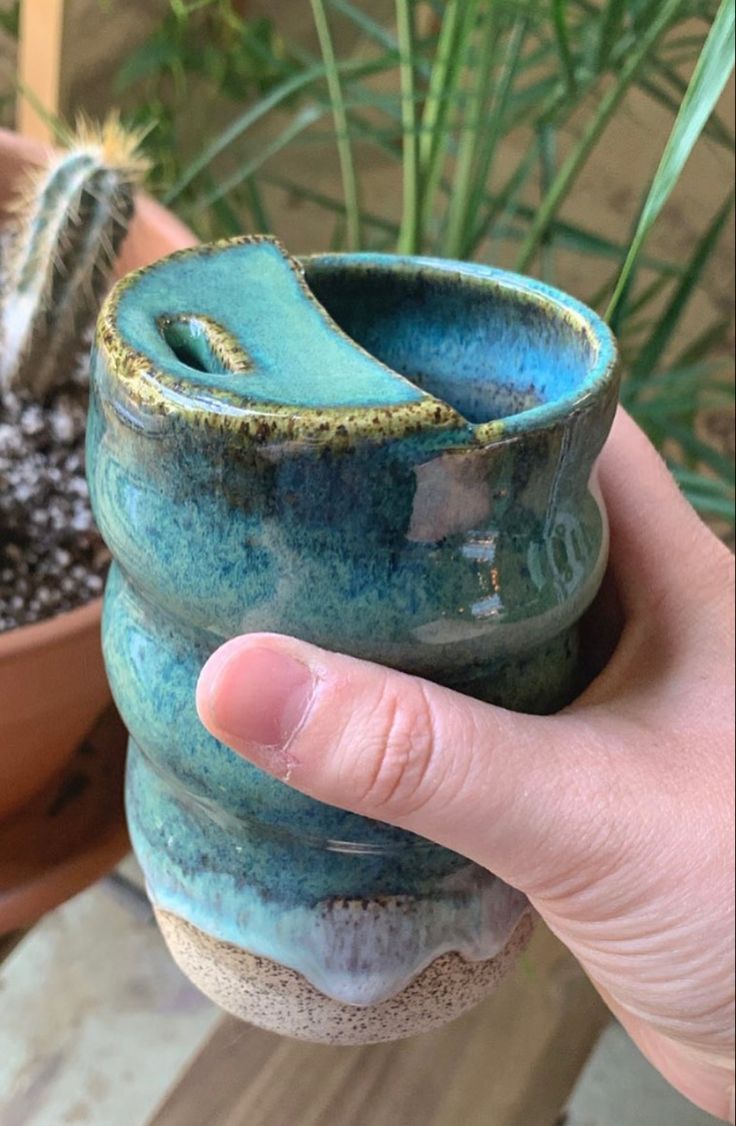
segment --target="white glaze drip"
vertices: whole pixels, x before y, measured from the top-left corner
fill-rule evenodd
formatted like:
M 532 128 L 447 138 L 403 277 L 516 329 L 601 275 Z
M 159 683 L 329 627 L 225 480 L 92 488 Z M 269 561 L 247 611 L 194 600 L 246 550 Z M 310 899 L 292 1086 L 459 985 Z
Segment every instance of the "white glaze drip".
M 156 906 L 183 917 L 212 936 L 296 970 L 325 995 L 343 1003 L 360 1006 L 375 1005 L 401 992 L 421 971 L 442 954 L 453 951 L 474 962 L 493 958 L 504 948 L 529 905 L 526 896 L 471 863 L 436 886 L 431 899 L 406 896 L 324 901 L 312 908 L 298 907 L 286 908 L 265 900 L 252 890 L 238 892 L 238 918 L 228 921 L 212 908 L 217 901 L 233 903 L 233 888 L 214 890 L 208 907 L 201 913 L 176 895 L 149 893 Z

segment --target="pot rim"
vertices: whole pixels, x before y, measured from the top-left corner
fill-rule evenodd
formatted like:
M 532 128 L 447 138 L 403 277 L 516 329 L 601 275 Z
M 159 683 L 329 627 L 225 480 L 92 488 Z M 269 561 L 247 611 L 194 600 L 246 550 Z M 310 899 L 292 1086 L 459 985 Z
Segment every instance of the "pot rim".
M 10 659 L 51 643 L 58 644 L 66 641 L 73 636 L 86 632 L 99 623 L 101 619 L 103 599 L 98 597 L 81 606 L 62 612 L 44 620 L 15 627 L 0 633 L 0 664 Z

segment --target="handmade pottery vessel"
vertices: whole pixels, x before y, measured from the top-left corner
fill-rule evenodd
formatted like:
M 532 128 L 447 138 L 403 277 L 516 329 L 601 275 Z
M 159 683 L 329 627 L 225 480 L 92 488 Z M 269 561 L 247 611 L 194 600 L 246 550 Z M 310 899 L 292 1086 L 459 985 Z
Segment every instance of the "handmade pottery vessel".
M 616 410 L 615 348 L 607 328 L 585 307 L 542 284 L 481 266 L 378 255 L 326 255 L 295 263 L 271 239 L 249 238 L 178 253 L 120 282 L 103 309 L 98 331 L 87 457 L 96 518 L 114 557 L 102 628 L 112 692 L 131 734 L 127 790 L 130 829 L 163 933 L 185 972 L 223 1007 L 263 1027 L 310 1039 L 345 1043 L 391 1039 L 421 1031 L 456 1016 L 490 990 L 527 939 L 532 921 L 523 895 L 464 858 L 403 831 L 318 803 L 270 778 L 213 739 L 195 716 L 195 683 L 206 658 L 226 639 L 251 630 L 278 631 L 419 674 L 485 700 L 540 713 L 558 709 L 578 691 L 577 623 L 597 591 L 607 558 L 607 528 L 593 469 Z

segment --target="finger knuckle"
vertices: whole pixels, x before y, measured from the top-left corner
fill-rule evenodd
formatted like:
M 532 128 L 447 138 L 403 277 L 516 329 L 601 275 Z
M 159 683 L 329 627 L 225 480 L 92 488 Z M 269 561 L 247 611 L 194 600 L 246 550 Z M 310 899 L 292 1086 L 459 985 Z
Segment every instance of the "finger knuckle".
M 415 812 L 429 799 L 431 788 L 429 780 L 437 749 L 437 738 L 432 707 L 421 684 L 413 684 L 402 692 L 387 676 L 375 709 L 371 735 L 366 757 L 370 765 L 363 798 L 365 807 L 394 816 L 405 816 Z

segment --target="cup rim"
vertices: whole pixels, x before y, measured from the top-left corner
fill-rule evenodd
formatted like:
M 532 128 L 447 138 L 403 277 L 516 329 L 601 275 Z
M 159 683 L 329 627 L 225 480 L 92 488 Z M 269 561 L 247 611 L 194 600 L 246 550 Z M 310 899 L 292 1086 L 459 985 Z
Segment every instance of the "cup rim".
M 433 256 L 398 255 L 379 252 L 327 252 L 298 257 L 298 261 L 304 272 L 305 282 L 309 289 L 308 272 L 310 264 L 327 265 L 334 263 L 343 267 L 347 264 L 407 271 L 424 270 L 454 275 L 469 282 L 487 285 L 531 301 L 541 307 L 554 308 L 562 320 L 573 321 L 573 328 L 582 329 L 596 349 L 595 361 L 578 387 L 570 393 L 493 421 L 471 424 L 476 439 L 482 444 L 484 439 L 496 440 L 547 428 L 563 421 L 572 413 L 578 413 L 611 388 L 617 388 L 619 377 L 619 353 L 614 333 L 598 314 L 583 302 L 556 287 L 531 277 L 482 263 L 469 262 Z
M 583 303 L 546 283 L 484 264 L 429 257 L 370 252 L 322 253 L 293 258 L 272 235 L 246 235 L 178 250 L 149 266 L 126 275 L 110 292 L 98 320 L 96 343 L 102 371 L 114 371 L 115 394 L 107 391 L 105 397 L 123 422 L 144 429 L 166 427 L 166 417 L 184 415 L 190 425 L 206 425 L 227 441 L 251 441 L 258 445 L 303 440 L 320 447 L 335 445 L 341 448 L 349 440 L 374 439 L 376 432 L 376 413 L 380 414 L 380 436 L 395 439 L 433 428 L 465 434 L 464 447 L 483 448 L 536 432 L 567 425 L 570 418 L 615 400 L 619 380 L 618 353 L 612 332 L 599 316 Z M 499 290 L 542 308 L 553 309 L 557 320 L 568 322 L 571 332 L 584 335 L 595 356 L 583 378 L 570 392 L 490 421 L 472 422 L 439 395 L 359 411 L 354 405 L 304 405 L 259 397 L 247 399 L 218 375 L 219 383 L 182 391 L 181 376 L 162 367 L 152 379 L 150 360 L 121 336 L 117 318 L 118 305 L 131 287 L 169 261 L 233 251 L 266 243 L 280 254 L 296 274 L 305 296 L 313 303 L 333 332 L 403 382 L 412 381 L 359 344 L 334 318 L 312 290 L 308 277 L 309 265 L 390 268 L 393 272 L 431 270 L 480 288 Z

